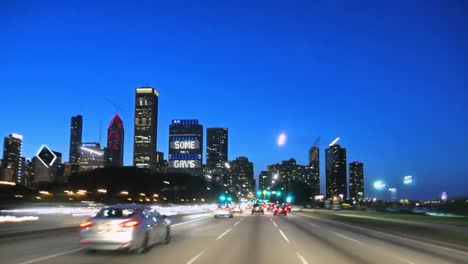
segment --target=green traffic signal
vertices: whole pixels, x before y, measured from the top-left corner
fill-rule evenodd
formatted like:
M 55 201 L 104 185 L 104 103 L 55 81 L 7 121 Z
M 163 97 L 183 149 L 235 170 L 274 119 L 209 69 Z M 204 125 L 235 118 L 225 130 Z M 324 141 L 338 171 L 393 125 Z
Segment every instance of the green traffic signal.
M 277 197 L 280 197 L 281 195 L 281 191 L 277 191 L 276 194 Z
M 219 201 L 225 201 L 226 199 L 227 198 L 223 195 L 221 195 L 219 199 L 221 200 Z
M 228 196 L 227 201 L 231 202 L 233 200 L 231 199 L 233 198 L 229 197 Z

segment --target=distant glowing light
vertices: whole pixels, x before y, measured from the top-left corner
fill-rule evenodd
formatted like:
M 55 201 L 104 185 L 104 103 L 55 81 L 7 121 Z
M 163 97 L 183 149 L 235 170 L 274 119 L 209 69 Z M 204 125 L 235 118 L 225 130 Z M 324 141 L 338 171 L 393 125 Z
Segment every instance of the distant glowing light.
M 104 152 L 102 151 L 97 151 L 90 148 L 84 147 L 82 145 L 81 149 L 88 152 L 99 156 L 103 156 L 104 154 Z
M 0 184 L 3 185 L 9 185 L 14 186 L 17 184 L 14 182 L 4 181 L 0 181 Z
M 405 185 L 412 184 L 413 182 L 413 176 L 404 176 L 403 181 L 403 182 Z
M 380 190 L 384 189 L 386 186 L 386 184 L 382 181 L 378 180 L 380 181 L 375 181 L 373 185 L 375 189 Z
M 286 144 L 287 138 L 286 134 L 285 133 L 281 133 L 278 138 L 277 143 L 278 146 L 284 146 Z
M 448 197 L 446 192 L 442 192 L 441 196 L 441 200 L 444 201 L 445 201 L 449 198 Z
M 332 141 L 329 145 L 330 147 L 336 144 L 340 139 L 338 136 L 336 139 Z

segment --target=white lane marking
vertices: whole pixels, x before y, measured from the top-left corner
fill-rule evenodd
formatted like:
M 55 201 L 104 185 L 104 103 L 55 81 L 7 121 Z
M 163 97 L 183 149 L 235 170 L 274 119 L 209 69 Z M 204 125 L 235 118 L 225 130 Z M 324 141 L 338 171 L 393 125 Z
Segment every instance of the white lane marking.
M 186 263 L 187 264 L 191 264 L 193 263 L 205 253 L 205 251 L 203 251 L 201 252 Z
M 312 223 L 309 222 L 308 224 L 313 226 L 317 228 L 320 228 L 320 226 L 316 224 Z
M 299 215 L 301 215 L 305 217 L 318 219 L 327 222 L 327 221 L 351 227 L 358 229 L 364 230 L 378 234 L 404 240 L 411 242 L 414 242 L 433 247 L 449 251 L 455 252 L 462 255 L 468 255 L 468 253 L 458 250 L 449 248 L 442 246 L 436 245 L 421 241 L 413 239 L 395 235 L 378 231 L 366 228 L 340 222 L 331 220 L 326 220 L 322 218 L 307 215 L 299 213 Z
M 416 264 L 414 262 L 407 260 L 403 258 L 399 257 L 398 259 L 402 261 L 403 262 L 407 263 L 408 264 Z
M 222 238 L 223 237 L 233 229 L 231 228 L 227 230 L 219 236 L 218 237 L 217 239 L 216 237 L 216 241 Z
M 279 230 L 280 234 L 281 234 L 287 243 L 290 243 L 290 241 L 287 237 L 280 228 Z
M 83 250 L 85 248 L 77 248 L 79 249 L 75 249 L 67 251 L 64 252 L 51 255 L 39 258 L 38 258 L 24 262 L 18 263 L 21 264 L 29 264 L 39 262 L 46 260 L 47 260 L 64 255 L 65 255 L 79 251 Z
M 240 222 L 242 220 L 237 221 L 234 225 L 235 226 L 237 226 Z
M 359 244 L 362 245 L 362 243 L 354 239 L 349 237 L 336 232 L 330 231 L 328 232 L 330 232 L 337 236 L 344 238 Z
M 296 252 L 296 254 L 299 259 L 302 263 L 303 264 L 308 264 L 308 263 L 304 257 L 298 252 Z
M 275 227 L 279 227 L 278 226 L 273 219 L 270 218 L 271 222 L 273 223 Z
M 199 221 L 207 219 L 209 219 L 212 217 L 203 217 L 205 218 L 201 218 L 188 221 L 175 224 L 172 224 L 171 227 L 175 227 L 186 224 L 193 222 Z

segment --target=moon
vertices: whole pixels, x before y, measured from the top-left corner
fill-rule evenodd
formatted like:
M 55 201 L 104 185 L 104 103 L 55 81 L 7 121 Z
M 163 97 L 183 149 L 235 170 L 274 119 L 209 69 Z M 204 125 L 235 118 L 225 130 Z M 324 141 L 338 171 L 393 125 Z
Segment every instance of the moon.
M 286 134 L 285 133 L 281 133 L 278 137 L 277 141 L 277 145 L 280 147 L 284 146 L 286 144 L 287 138 Z

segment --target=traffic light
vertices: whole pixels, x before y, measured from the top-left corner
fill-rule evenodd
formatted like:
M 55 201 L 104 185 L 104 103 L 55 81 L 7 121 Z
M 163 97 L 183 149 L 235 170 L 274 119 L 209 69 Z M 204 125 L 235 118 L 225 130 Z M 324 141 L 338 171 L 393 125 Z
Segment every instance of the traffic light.
M 232 202 L 232 198 L 230 197 L 228 197 L 227 200 L 228 202 Z
M 256 193 L 259 198 L 262 194 L 263 193 L 259 190 L 258 189 L 257 193 Z
M 293 199 L 294 198 L 290 195 L 288 195 L 286 199 L 287 204 L 288 203 L 291 203 Z
M 271 195 L 271 191 L 267 191 L 267 195 L 270 196 Z
M 281 197 L 281 191 L 277 191 L 276 194 L 277 197 Z
M 225 195 L 221 195 L 219 198 L 220 201 L 224 202 L 226 200 L 226 196 Z

